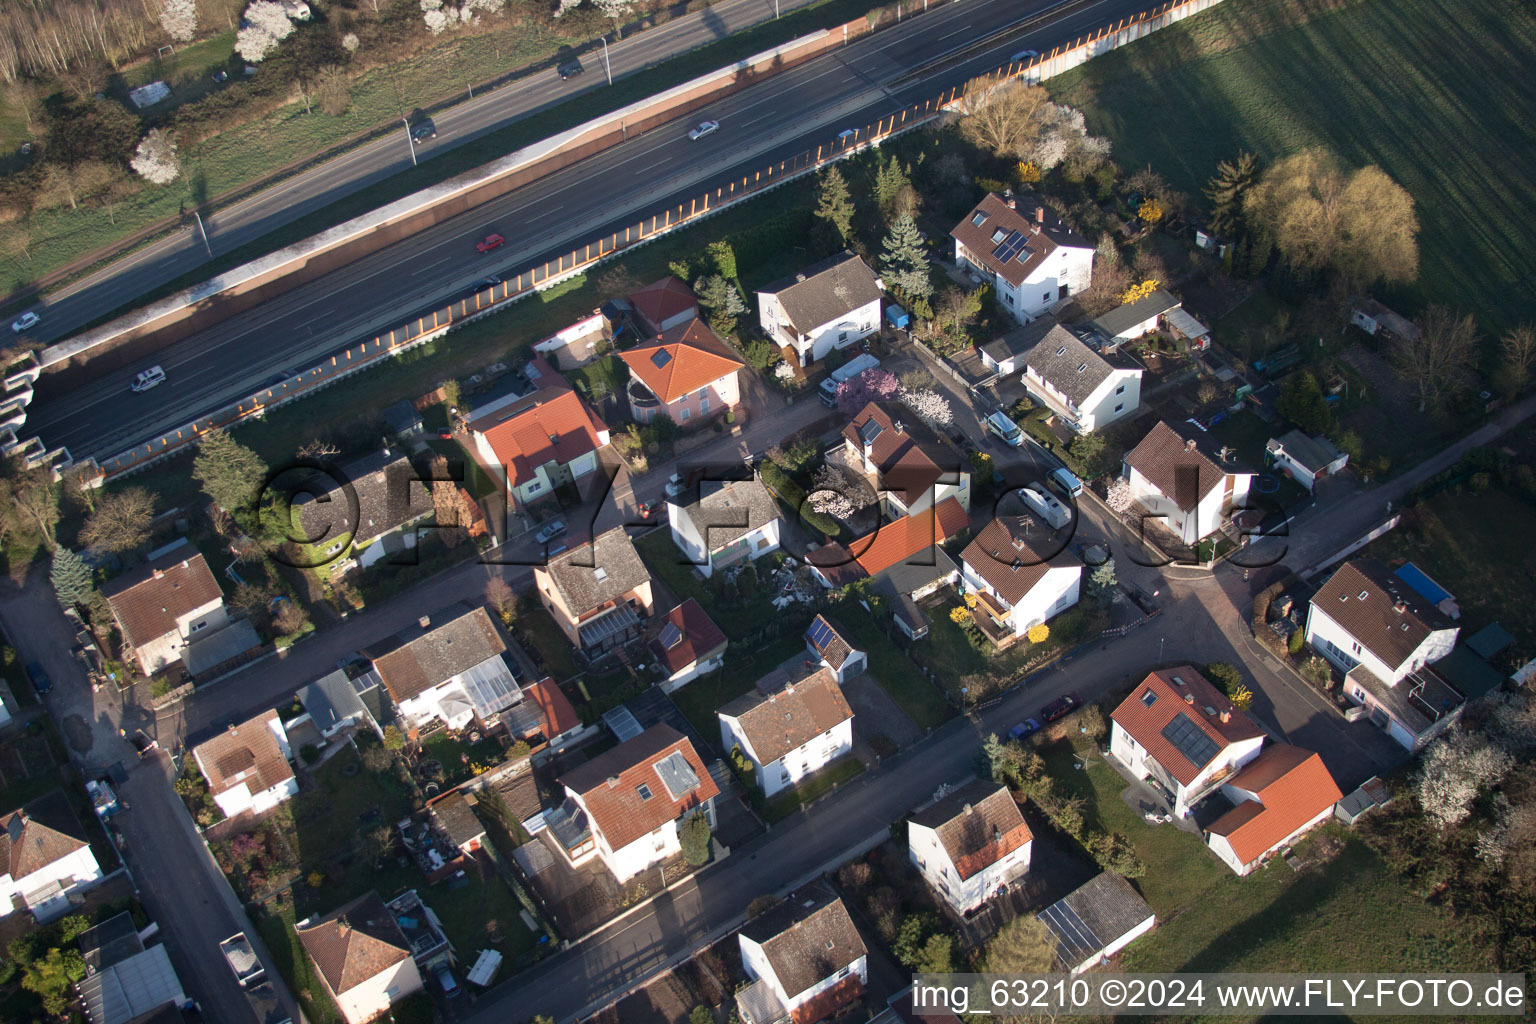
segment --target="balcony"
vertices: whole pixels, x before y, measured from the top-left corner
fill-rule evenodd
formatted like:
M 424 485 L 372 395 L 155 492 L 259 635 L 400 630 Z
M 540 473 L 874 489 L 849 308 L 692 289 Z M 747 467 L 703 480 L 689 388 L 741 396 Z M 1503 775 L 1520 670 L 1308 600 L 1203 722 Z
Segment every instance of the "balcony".
M 663 403 L 642 383 L 637 379 L 631 378 L 625 390 L 632 409 L 646 409 L 658 407 Z

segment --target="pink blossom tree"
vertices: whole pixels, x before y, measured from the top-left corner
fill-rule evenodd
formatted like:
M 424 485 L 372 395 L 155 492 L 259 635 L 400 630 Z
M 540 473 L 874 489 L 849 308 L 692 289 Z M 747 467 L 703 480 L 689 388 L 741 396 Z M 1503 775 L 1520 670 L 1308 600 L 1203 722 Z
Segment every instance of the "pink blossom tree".
M 895 375 L 885 369 L 871 368 L 840 384 L 836 393 L 837 409 L 852 418 L 870 402 L 887 400 L 896 397 L 901 390 L 899 382 Z

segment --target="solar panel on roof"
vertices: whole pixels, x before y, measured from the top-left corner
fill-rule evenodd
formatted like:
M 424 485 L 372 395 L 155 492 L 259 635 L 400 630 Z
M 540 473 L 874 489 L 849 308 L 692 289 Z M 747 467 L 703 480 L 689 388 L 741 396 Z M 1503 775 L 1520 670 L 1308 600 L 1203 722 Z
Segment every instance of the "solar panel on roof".
M 1162 729 L 1161 735 L 1181 753 L 1189 762 L 1197 767 L 1202 767 L 1208 763 L 1219 749 L 1217 744 L 1186 714 L 1181 712 Z
M 825 650 L 836 633 L 825 619 L 818 617 L 809 628 L 806 635 L 811 644 L 819 651 Z
M 1005 263 L 1014 258 L 1027 242 L 1027 236 L 1015 230 L 1010 232 L 997 246 L 993 253 L 994 257 L 1001 262 Z
M 669 622 L 663 629 L 658 639 L 663 648 L 670 650 L 682 641 L 684 635 L 677 625 Z
M 1082 962 L 1103 948 L 1100 940 L 1064 899 L 1047 908 L 1039 914 L 1040 919 L 1057 938 L 1068 955 L 1064 958 L 1069 965 L 1074 965 Z
M 653 353 L 651 360 L 657 368 L 663 368 L 671 361 L 672 357 L 671 353 L 667 350 L 663 348 Z
M 859 433 L 861 440 L 864 444 L 871 444 L 883 431 L 883 426 L 874 419 L 870 419 L 864 425 L 859 428 Z

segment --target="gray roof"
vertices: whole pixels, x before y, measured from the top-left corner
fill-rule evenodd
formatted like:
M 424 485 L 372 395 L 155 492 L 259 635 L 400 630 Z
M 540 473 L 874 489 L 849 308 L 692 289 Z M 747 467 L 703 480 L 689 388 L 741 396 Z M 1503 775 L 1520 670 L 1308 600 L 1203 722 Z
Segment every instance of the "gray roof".
M 1280 437 L 1269 439 L 1265 448 L 1272 453 L 1282 448 L 1289 458 L 1304 468 L 1315 472 L 1320 471 L 1342 455 L 1338 448 L 1324 436 L 1311 437 L 1299 430 L 1291 430 Z
M 1160 288 L 1141 298 L 1113 309 L 1092 321 L 1093 325 L 1112 338 L 1142 322 L 1164 313 L 1180 304 L 1180 300 Z
M 132 919 L 131 914 L 125 911 L 81 933 L 77 941 L 87 968 L 95 973 L 145 950 Z
M 1069 969 L 1093 957 L 1153 916 L 1153 911 L 1126 879 L 1115 873 L 1105 871 L 1038 914 L 1040 919 L 1057 938 L 1057 959 L 1062 969 Z
M 390 428 L 400 435 L 407 435 L 421 430 L 423 425 L 420 414 L 409 400 L 404 399 L 389 406 L 383 411 L 383 415 Z
M 296 696 L 322 733 L 329 730 L 348 718 L 367 715 L 367 711 L 359 692 L 379 683 L 377 673 L 370 669 L 354 683 L 343 670 L 338 669 L 303 687 Z
M 648 581 L 650 577 L 633 544 L 622 526 L 598 535 L 593 542 L 579 546 L 550 560 L 546 570 L 571 613 L 578 616 L 620 597 Z
M 1479 656 L 1486 659 L 1491 659 L 1515 642 L 1515 637 L 1495 621 L 1467 639 L 1466 644 Z
M 1052 327 L 1025 357 L 1025 364 L 1076 406 L 1080 405 L 1112 374 L 1114 367 L 1104 358 L 1060 325 Z
M 866 947 L 841 900 L 829 892 L 817 890 L 793 894 L 777 906 L 748 921 L 739 934 L 761 946 L 783 990 L 792 997 L 805 991 L 866 955 Z
M 355 545 L 361 546 L 432 512 L 434 507 L 430 491 L 422 479 L 431 475 L 415 468 L 406 455 L 394 449 L 386 449 L 342 467 L 340 479 L 316 476 L 317 494 L 295 502 L 300 527 L 306 537 L 324 538 L 327 542 L 351 533 Z M 342 485 L 350 483 L 351 493 Z
M 1043 339 L 1048 332 L 1059 325 L 1054 316 L 1043 316 L 1030 323 L 1016 327 L 980 346 L 980 349 L 999 363 L 1015 357 L 1022 356 Z
M 428 806 L 429 814 L 435 826 L 456 846 L 462 847 L 486 833 L 485 827 L 481 822 L 462 793 L 451 793 Z
M 928 587 L 936 581 L 947 578 L 958 571 L 958 567 L 951 557 L 938 546 L 934 545 L 895 564 L 872 577 L 872 585 L 876 591 L 888 597 L 905 597 Z
M 803 333 L 832 321 L 872 301 L 880 301 L 882 294 L 875 274 L 859 256 L 845 251 L 764 287 L 758 294 L 775 294 L 792 324 Z
M 708 549 L 715 550 L 728 544 L 779 517 L 778 507 L 764 486 L 755 480 L 705 482 L 700 485 L 700 499 L 683 508 L 703 538 Z
M 170 1002 L 181 1004 L 186 1002 L 186 998 L 163 945 L 156 945 L 103 970 L 82 979 L 76 985 L 91 1024 L 126 1024 L 134 1018 Z
M 416 624 L 382 643 L 363 652 L 371 661 L 393 699 L 398 702 L 414 697 L 502 653 L 507 648 L 483 607 L 470 608 L 460 603 L 428 617 L 426 626 Z
M 245 653 L 261 646 L 260 638 L 250 621 L 242 618 L 229 620 L 224 626 L 211 632 L 200 633 L 192 638 L 182 652 L 182 660 L 187 672 L 196 677 L 225 664 Z

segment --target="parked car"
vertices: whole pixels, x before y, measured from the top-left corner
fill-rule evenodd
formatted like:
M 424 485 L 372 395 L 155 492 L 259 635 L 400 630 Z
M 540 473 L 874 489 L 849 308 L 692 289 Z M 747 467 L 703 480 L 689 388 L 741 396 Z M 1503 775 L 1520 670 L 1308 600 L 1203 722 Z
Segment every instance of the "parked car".
M 1049 703 L 1042 709 L 1041 716 L 1046 724 L 1056 721 L 1070 713 L 1081 704 L 1080 698 L 1074 693 L 1069 692 Z
M 502 279 L 498 276 L 493 275 L 480 279 L 474 284 L 473 289 L 476 293 L 483 291 L 501 283 Z
M 158 742 L 147 734 L 143 729 L 137 729 L 129 739 L 141 759 L 148 756 L 152 751 L 158 748 Z
M 1048 481 L 1069 498 L 1075 499 L 1081 496 L 1083 492 L 1083 485 L 1079 478 L 1064 467 L 1060 467 L 1050 472 Z
M 535 535 L 536 543 L 545 544 L 567 532 L 567 526 L 565 522 L 557 519 L 546 524 Z
M 12 323 L 11 328 L 14 333 L 20 333 L 33 327 L 40 322 L 40 316 L 34 311 L 29 310 L 24 312 Z
M 585 69 L 579 60 L 573 60 L 558 66 L 557 71 L 562 80 L 568 80 L 583 73 Z
M 165 381 L 166 375 L 162 367 L 156 365 L 138 374 L 130 386 L 132 392 L 139 393 L 152 389 Z
M 417 143 L 436 138 L 437 134 L 434 122 L 430 119 L 426 119 L 411 127 L 410 132 L 412 140 Z
M 705 120 L 688 132 L 690 140 L 696 141 L 717 131 L 720 126 L 718 121 L 710 120 Z
M 51 681 L 42 666 L 36 660 L 26 663 L 25 670 L 35 692 L 40 695 L 48 693 L 52 687 Z
M 484 239 L 476 244 L 477 250 L 481 253 L 487 253 L 502 246 L 505 241 L 504 237 L 498 233 L 492 233 L 485 236 Z
M 1041 724 L 1036 718 L 1027 718 L 1010 729 L 1009 734 L 1010 739 L 1017 741 L 1023 740 L 1037 732 L 1041 728 Z
M 641 503 L 637 508 L 638 513 L 642 519 L 649 520 L 654 516 L 658 508 L 659 503 L 653 502 Z
M 450 969 L 445 965 L 437 968 L 435 972 L 435 977 L 445 996 L 451 998 L 460 994 L 461 990 L 453 976 Z

